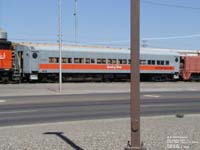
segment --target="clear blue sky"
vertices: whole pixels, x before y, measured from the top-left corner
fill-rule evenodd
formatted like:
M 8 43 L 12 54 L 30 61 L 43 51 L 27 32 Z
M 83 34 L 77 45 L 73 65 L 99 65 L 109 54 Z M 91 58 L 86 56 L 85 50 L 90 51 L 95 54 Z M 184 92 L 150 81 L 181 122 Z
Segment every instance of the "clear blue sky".
M 78 20 L 78 34 L 80 43 L 85 44 L 101 44 L 117 46 L 125 46 L 129 47 L 130 31 L 130 0 L 78 0 L 78 7 L 79 11 Z M 55 43 L 57 39 L 58 27 L 58 15 L 57 0 L 0 0 L 0 27 L 8 31 L 10 41 L 11 40 L 38 41 Z M 141 39 L 147 38 L 168 37 L 194 35 L 200 34 L 200 0 L 141 0 Z M 185 49 L 200 49 L 200 37 L 194 37 L 192 38 L 173 39 L 163 40 L 147 40 L 147 45 L 151 47 Z M 74 41 L 74 18 L 73 14 L 74 6 L 74 0 L 62 0 L 63 16 L 63 37 L 64 41 L 69 43 Z M 175 6 L 188 6 L 190 8 L 178 7 Z M 176 5 L 173 7 L 168 5 Z M 161 4 L 166 4 L 165 6 Z

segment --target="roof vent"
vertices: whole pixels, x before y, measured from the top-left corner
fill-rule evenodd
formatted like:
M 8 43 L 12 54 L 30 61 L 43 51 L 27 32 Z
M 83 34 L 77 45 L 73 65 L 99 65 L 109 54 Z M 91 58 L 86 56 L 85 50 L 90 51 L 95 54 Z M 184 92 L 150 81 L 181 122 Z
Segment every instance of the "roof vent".
M 0 28 L 0 40 L 7 40 L 7 32 Z

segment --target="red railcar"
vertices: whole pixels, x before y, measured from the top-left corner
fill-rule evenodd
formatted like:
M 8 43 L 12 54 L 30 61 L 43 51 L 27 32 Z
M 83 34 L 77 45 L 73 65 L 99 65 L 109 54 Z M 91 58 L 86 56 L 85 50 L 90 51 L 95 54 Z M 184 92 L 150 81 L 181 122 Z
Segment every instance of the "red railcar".
M 180 74 L 183 80 L 187 81 L 192 80 L 199 80 L 200 82 L 200 56 L 182 56 L 181 59 L 180 70 Z

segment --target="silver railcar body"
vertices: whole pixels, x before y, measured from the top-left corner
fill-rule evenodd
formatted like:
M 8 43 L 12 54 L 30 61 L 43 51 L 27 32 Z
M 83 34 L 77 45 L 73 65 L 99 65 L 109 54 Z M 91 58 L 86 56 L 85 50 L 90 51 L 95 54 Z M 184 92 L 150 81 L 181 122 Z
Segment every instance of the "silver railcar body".
M 109 48 L 101 47 L 74 46 L 73 46 L 63 46 L 62 51 L 62 73 L 65 74 L 125 74 L 130 75 L 130 50 L 126 49 Z M 21 73 L 25 76 L 29 76 L 30 79 L 34 80 L 38 80 L 38 75 L 43 74 L 57 74 L 59 71 L 59 55 L 58 46 L 39 46 L 35 45 L 31 46 L 20 45 L 16 47 L 16 52 L 17 62 L 19 69 L 21 66 Z M 141 75 L 149 75 L 148 77 L 155 78 L 153 77 L 159 78 L 159 76 L 165 75 L 174 76 L 171 78 L 178 78 L 179 70 L 180 58 L 179 54 L 174 52 L 158 51 L 154 51 L 154 49 L 150 49 L 146 50 L 141 50 L 140 55 L 140 71 Z

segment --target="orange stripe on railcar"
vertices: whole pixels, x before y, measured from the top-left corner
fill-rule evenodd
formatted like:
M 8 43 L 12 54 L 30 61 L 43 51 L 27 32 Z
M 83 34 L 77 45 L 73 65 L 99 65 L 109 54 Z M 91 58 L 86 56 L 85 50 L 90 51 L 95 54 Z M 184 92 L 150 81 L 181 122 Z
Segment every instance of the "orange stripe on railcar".
M 77 70 L 130 70 L 130 66 L 128 65 L 112 65 L 96 64 L 62 64 L 62 69 Z M 59 69 L 59 64 L 40 64 L 40 69 L 44 70 L 44 69 L 48 70 L 49 69 Z
M 62 69 L 75 70 L 128 70 L 126 71 L 130 70 L 130 65 L 118 65 L 102 64 L 62 64 Z M 140 70 L 157 71 L 171 71 L 175 70 L 175 67 L 173 66 L 164 66 L 146 65 L 141 65 L 140 68 Z M 59 64 L 40 64 L 39 66 L 40 70 L 55 70 L 59 69 Z
M 171 71 L 175 70 L 175 67 L 173 66 L 164 66 L 152 65 L 148 66 L 146 65 L 142 65 L 141 67 L 140 65 L 140 70 L 147 70 L 151 71 L 149 70 L 163 71 Z
M 10 50 L 0 50 L 0 69 L 11 69 L 12 67 L 12 51 Z

